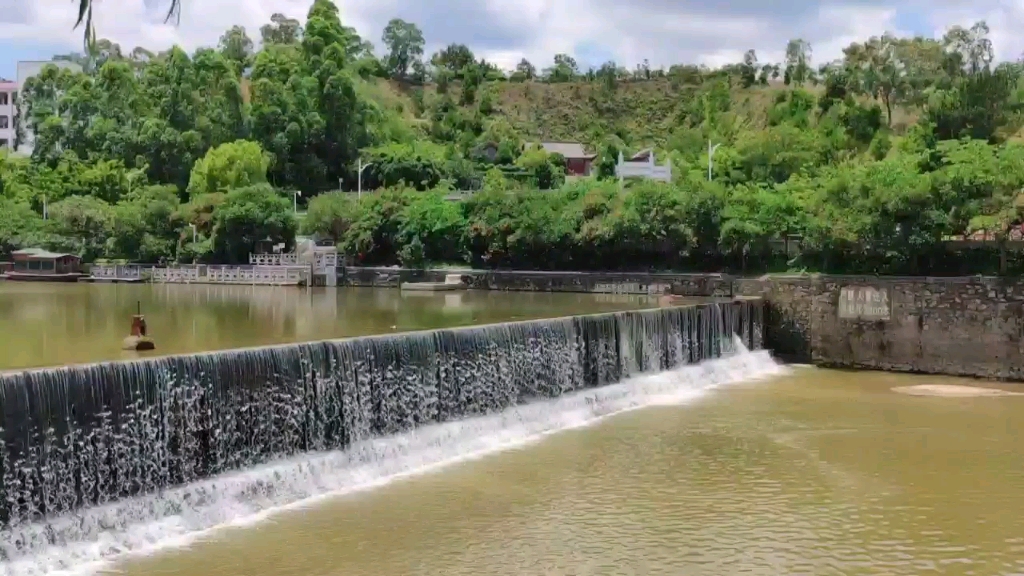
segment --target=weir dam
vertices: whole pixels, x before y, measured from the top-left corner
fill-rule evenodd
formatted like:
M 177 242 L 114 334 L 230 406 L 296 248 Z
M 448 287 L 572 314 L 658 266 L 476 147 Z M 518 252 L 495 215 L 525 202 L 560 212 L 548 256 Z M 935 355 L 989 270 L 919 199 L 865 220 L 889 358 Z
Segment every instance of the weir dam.
M 425 426 L 469 417 L 500 413 L 510 407 L 621 382 L 632 376 L 729 355 L 738 348 L 761 349 L 764 305 L 759 299 L 735 301 L 460 328 L 23 371 L 0 375 L 0 561 L 12 566 L 47 549 L 58 551 L 72 543 L 101 542 L 103 533 L 135 519 L 169 516 L 204 499 L 216 498 L 218 477 L 305 453 L 332 453 L 363 444 L 350 458 L 371 460 L 382 456 L 367 442 Z M 250 485 L 252 499 L 266 498 L 278 489 L 271 480 Z M 31 573 L 24 569 L 10 568 L 0 573 Z M 182 493 L 180 486 L 203 485 Z

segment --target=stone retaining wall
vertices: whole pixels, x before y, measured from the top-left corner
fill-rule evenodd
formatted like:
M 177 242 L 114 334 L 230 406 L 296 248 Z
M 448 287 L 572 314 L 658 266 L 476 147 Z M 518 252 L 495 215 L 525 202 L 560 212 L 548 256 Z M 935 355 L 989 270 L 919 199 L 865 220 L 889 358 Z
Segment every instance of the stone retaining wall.
M 1022 280 L 978 277 L 949 278 L 867 277 L 815 275 L 811 276 L 768 276 L 756 279 L 736 279 L 733 286 L 737 294 L 764 297 L 768 303 L 765 344 L 783 358 L 828 366 L 957 375 L 1016 380 L 1024 380 L 1024 286 Z

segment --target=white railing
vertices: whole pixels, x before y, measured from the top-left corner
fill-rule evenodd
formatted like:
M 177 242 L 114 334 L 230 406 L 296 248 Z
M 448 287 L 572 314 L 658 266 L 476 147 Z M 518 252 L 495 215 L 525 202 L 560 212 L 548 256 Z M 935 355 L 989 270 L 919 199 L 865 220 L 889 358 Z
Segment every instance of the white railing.
M 274 253 L 267 254 L 249 254 L 249 261 L 250 265 L 261 266 L 292 266 L 297 265 L 298 261 L 296 253 L 286 253 L 282 254 Z
M 93 278 L 104 279 L 135 280 L 142 278 L 142 267 L 135 265 L 122 265 L 100 264 L 94 264 L 90 269 L 90 274 Z
M 297 253 L 271 254 L 249 254 L 249 261 L 250 265 L 259 266 L 296 266 L 300 264 Z M 338 256 L 336 250 L 332 248 L 330 251 L 313 251 L 313 266 L 319 273 L 328 267 L 336 267 L 338 264 Z
M 200 271 L 198 267 L 191 266 L 179 267 L 153 268 L 151 271 L 151 278 L 153 283 L 191 283 L 200 282 Z
M 254 266 L 250 267 L 232 266 L 207 266 L 205 281 L 209 283 L 222 284 L 248 284 L 275 285 L 298 284 L 307 280 L 308 271 L 305 267 L 297 266 Z
M 625 162 L 621 151 L 615 169 L 616 176 L 622 181 L 626 177 L 639 177 L 663 181 L 667 182 L 671 182 L 672 178 L 671 161 L 667 161 L 661 166 L 655 164 L 655 156 L 653 151 L 649 156 L 647 161 L 635 161 Z

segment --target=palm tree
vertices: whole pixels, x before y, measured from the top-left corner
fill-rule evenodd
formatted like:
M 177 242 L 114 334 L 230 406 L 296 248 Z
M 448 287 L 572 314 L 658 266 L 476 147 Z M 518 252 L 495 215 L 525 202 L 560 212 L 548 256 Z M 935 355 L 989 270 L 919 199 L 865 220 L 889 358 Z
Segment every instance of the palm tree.
M 95 31 L 93 27 L 93 4 L 95 0 L 79 0 L 79 14 L 75 26 L 76 30 L 79 26 L 84 26 L 84 37 L 86 48 L 91 47 L 95 40 Z M 180 17 L 181 0 L 170 0 L 170 6 L 166 17 L 165 22 L 175 18 L 176 22 Z

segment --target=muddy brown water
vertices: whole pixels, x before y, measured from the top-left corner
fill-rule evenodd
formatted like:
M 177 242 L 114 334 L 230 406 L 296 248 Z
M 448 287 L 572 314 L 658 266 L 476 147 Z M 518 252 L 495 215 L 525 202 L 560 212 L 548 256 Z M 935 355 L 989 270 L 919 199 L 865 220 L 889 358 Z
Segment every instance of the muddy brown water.
M 312 288 L 224 285 L 161 285 L 0 282 L 0 370 L 139 358 L 142 354 L 164 355 L 417 330 L 604 312 L 655 306 L 658 299 L 637 295 L 465 291 L 442 293 L 413 293 L 384 288 Z M 130 333 L 131 317 L 140 306 L 157 349 L 150 353 L 121 351 L 122 340 Z
M 728 574 L 901 575 L 1024 574 L 1024 399 L 1016 397 L 939 398 L 910 396 L 892 391 L 892 387 L 922 384 L 971 384 L 955 379 L 796 368 L 787 375 L 703 391 L 675 405 L 654 406 L 613 416 L 592 426 L 568 430 L 518 448 L 395 481 L 372 490 L 340 496 L 246 526 L 214 532 L 187 547 L 121 562 L 110 570 L 128 575 L 249 576 L 325 576 L 724 575 Z

